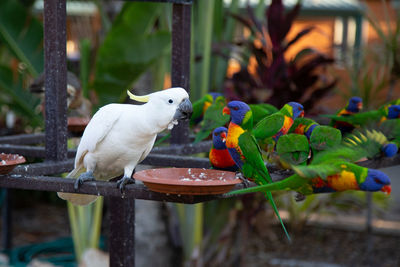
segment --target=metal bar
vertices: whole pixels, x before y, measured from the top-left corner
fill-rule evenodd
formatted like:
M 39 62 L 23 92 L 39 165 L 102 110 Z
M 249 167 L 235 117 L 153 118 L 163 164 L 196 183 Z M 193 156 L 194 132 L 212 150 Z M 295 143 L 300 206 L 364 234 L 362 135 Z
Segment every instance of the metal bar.
M 204 152 L 208 152 L 211 147 L 211 141 L 206 141 L 194 145 L 190 143 L 186 144 L 178 145 L 173 145 L 162 147 L 154 147 L 151 152 L 153 154 L 177 154 L 184 155 L 195 154 Z M 40 146 L 33 146 L 13 144 L 0 144 L 0 151 L 4 153 L 15 153 L 20 154 L 27 157 L 33 157 L 44 158 L 46 155 L 45 148 Z M 68 149 L 67 154 L 68 158 L 75 157 L 76 149 Z
M 14 145 L 0 144 L 0 151 L 4 153 L 9 153 L 18 154 L 22 155 L 26 157 L 43 158 L 47 157 L 46 156 L 46 151 L 45 147 L 36 146 L 18 145 Z M 68 158 L 70 158 L 75 157 L 76 151 L 76 149 L 71 149 L 73 150 L 68 150 L 67 153 Z
M 168 146 L 158 147 L 154 147 L 151 152 L 151 153 L 162 154 L 175 154 L 186 155 L 195 154 L 203 152 L 209 152 L 210 149 L 212 144 L 212 141 L 206 141 L 195 144 L 190 143 L 184 144 L 175 144 Z
M 13 175 L 50 175 L 59 174 L 63 173 L 68 172 L 73 169 L 74 164 L 74 160 L 72 159 L 67 159 L 69 160 L 61 161 L 57 161 L 55 162 L 51 161 L 47 161 L 42 163 L 38 163 L 22 165 L 16 167 L 12 172 Z
M 45 134 L 43 133 L 40 133 L 36 134 L 23 134 L 8 136 L 4 136 L 0 137 L 0 144 L 12 144 L 27 145 L 44 143 L 45 141 Z
M 123 196 L 121 193 L 115 182 L 107 182 L 103 181 L 87 182 L 82 185 L 77 192 L 74 188 L 75 179 L 71 179 L 56 177 L 38 176 L 11 174 L 12 175 L 0 175 L 0 187 L 31 190 L 79 193 L 114 197 L 121 198 L 133 198 L 147 200 L 173 202 L 179 203 L 192 204 L 212 200 L 227 196 L 217 195 L 179 195 L 159 193 L 148 190 L 147 187 L 142 184 L 131 184 L 127 185 Z M 242 188 L 241 184 L 236 187 L 237 189 Z
M 191 5 L 183 4 L 173 4 L 172 31 L 172 51 L 171 82 L 173 87 L 183 87 L 190 93 L 189 79 L 190 81 L 190 46 L 191 24 Z M 189 143 L 189 121 L 182 121 L 172 129 L 171 142 L 173 144 Z
M 12 248 L 12 215 L 11 204 L 12 206 L 11 197 L 11 190 L 7 189 L 4 189 L 4 199 L 2 211 L 2 231 L 1 242 L 3 250 L 8 251 Z
M 189 166 L 195 168 L 210 168 L 210 164 L 209 159 L 205 158 L 190 157 L 184 156 L 167 155 L 153 154 L 149 154 L 149 156 L 144 160 L 143 160 L 142 164 L 155 166 L 176 167 L 187 167 Z
M 109 262 L 111 267 L 130 266 L 135 266 L 135 198 L 127 198 L 123 199 L 119 197 L 109 197 L 110 221 L 109 250 L 110 255 Z
M 46 159 L 51 160 L 65 160 L 67 157 L 67 129 L 66 76 L 67 72 L 66 63 L 66 0 L 52 0 L 50 1 L 44 1 L 44 37 L 45 59 L 45 103 L 46 101 L 45 109 L 46 121 L 45 119 L 46 147 Z

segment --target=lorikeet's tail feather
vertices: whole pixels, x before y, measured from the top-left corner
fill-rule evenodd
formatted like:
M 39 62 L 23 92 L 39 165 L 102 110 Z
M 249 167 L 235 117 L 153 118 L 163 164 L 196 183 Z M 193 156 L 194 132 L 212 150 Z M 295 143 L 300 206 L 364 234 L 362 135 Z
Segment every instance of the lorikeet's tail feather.
M 288 238 L 289 242 L 291 242 L 291 240 L 290 235 L 289 235 L 285 226 L 281 218 L 278 210 L 272 196 L 271 192 L 264 192 L 264 194 L 267 199 L 271 204 L 277 217 L 278 217 L 280 223 L 284 231 L 287 238 Z
M 57 192 L 58 197 L 59 197 L 64 200 L 66 200 L 70 202 L 75 205 L 87 205 L 95 201 L 98 197 L 99 196 L 93 195 L 81 194 Z M 67 176 L 67 178 L 78 178 L 80 174 L 84 171 L 84 168 L 74 168 Z

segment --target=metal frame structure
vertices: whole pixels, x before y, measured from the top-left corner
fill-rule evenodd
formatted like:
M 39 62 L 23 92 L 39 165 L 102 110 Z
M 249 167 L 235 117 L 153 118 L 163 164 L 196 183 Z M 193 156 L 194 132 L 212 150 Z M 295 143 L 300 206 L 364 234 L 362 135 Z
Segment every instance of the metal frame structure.
M 1 176 L 0 187 L 31 190 L 74 192 L 106 196 L 110 202 L 110 231 L 109 238 L 110 266 L 134 266 L 135 262 L 134 254 L 135 246 L 135 199 L 175 202 L 190 204 L 226 197 L 224 195 L 216 196 L 198 196 L 162 194 L 150 191 L 144 186 L 139 184 L 127 185 L 126 190 L 123 197 L 113 182 L 88 182 L 82 185 L 78 191 L 73 190 L 74 180 L 46 175 L 54 175 L 71 170 L 73 166 L 73 158 L 76 151 L 67 149 L 67 140 L 68 136 L 67 127 L 66 82 L 66 0 L 45 0 L 44 5 L 44 26 L 46 103 L 53 103 L 46 106 L 45 134 L 35 134 L 0 137 L 0 151 L 7 153 L 18 153 L 29 157 L 44 158 L 45 162 L 18 166 L 11 174 Z M 190 40 L 192 0 L 154 0 L 149 2 L 161 2 L 172 3 L 173 7 L 172 34 L 172 86 L 180 86 L 189 91 L 190 59 Z M 191 154 L 208 151 L 211 142 L 204 142 L 197 145 L 189 144 L 188 124 L 183 123 L 173 129 L 170 147 L 154 148 L 143 164 L 158 166 L 191 167 L 209 168 L 208 159 L 185 156 Z M 6 207 L 3 211 L 3 228 L 10 227 L 10 210 Z M 10 248 L 10 228 L 3 237 L 2 243 L 5 248 Z M 400 158 L 398 157 L 390 161 L 379 162 L 378 166 L 400 164 Z M 286 177 L 289 173 L 272 172 L 272 179 L 277 180 Z M 46 143 L 44 147 L 36 144 Z M 373 162 L 367 164 L 377 164 Z

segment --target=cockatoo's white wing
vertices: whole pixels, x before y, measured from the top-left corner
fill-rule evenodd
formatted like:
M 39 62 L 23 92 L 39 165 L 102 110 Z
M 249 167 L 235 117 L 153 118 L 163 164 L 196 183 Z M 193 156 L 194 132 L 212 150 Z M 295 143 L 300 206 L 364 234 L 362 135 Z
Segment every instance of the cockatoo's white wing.
M 87 152 L 93 152 L 96 148 L 97 144 L 99 144 L 111 130 L 120 117 L 121 113 L 121 104 L 110 104 L 105 106 L 98 110 L 90 121 L 85 130 L 79 145 L 75 159 L 75 168 L 81 165 L 83 158 Z

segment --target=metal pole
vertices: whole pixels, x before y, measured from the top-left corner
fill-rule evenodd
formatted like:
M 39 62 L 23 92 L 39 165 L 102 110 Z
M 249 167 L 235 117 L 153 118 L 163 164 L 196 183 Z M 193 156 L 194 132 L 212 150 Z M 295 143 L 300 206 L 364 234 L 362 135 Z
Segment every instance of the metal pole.
M 109 197 L 110 219 L 109 249 L 110 257 L 110 267 L 135 267 L 135 199 L 133 198 Z
M 1 239 L 2 248 L 7 252 L 11 249 L 12 245 L 12 221 L 11 202 L 11 198 L 10 189 L 2 189 L 4 194 L 4 199 L 2 213 L 2 229 L 3 231 Z
M 66 0 L 48 0 L 44 2 L 44 38 L 45 60 L 45 117 L 46 115 L 45 125 L 46 139 L 45 137 L 46 151 L 46 160 L 63 160 L 67 159 L 67 128 L 66 77 L 67 73 L 66 62 Z
M 191 10 L 192 6 L 187 4 L 173 4 L 172 31 L 172 65 L 171 82 L 173 87 L 184 87 L 189 93 L 190 89 L 189 85 L 190 75 L 190 47 L 191 25 Z M 171 144 L 189 143 L 189 133 L 188 126 L 189 122 L 185 121 L 174 127 L 172 131 Z

